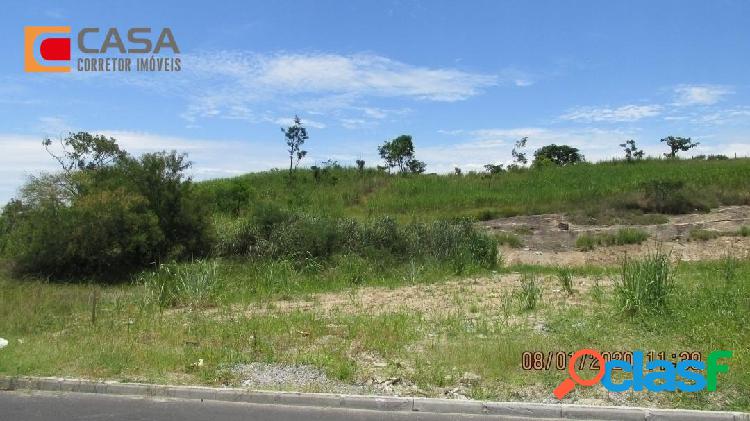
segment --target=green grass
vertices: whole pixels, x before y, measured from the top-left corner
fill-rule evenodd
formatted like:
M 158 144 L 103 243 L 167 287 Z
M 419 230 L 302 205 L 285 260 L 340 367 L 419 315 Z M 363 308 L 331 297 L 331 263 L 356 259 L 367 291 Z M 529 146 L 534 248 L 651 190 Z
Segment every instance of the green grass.
M 723 161 L 675 160 L 647 160 L 638 163 L 610 162 L 505 173 L 497 175 L 469 174 L 459 177 L 439 175 L 401 176 L 370 170 L 361 173 L 353 169 L 331 170 L 332 178 L 316 183 L 310 170 L 300 170 L 291 185 L 284 170 L 250 174 L 231 179 L 219 179 L 200 183 L 199 187 L 219 212 L 239 212 L 263 202 L 271 202 L 287 208 L 332 216 L 350 216 L 360 218 L 389 214 L 403 220 L 419 219 L 424 220 L 460 217 L 487 219 L 512 215 L 563 212 L 599 217 L 613 209 L 626 209 L 637 204 L 644 184 L 657 180 L 684 182 L 687 196 L 712 208 L 720 204 L 744 204 L 750 201 L 745 182 L 750 176 L 750 159 L 734 159 Z
M 670 256 L 660 251 L 656 252 L 639 260 L 626 257 L 622 262 L 620 277 L 616 284 L 615 293 L 618 310 L 623 313 L 632 316 L 647 313 L 662 314 L 667 312 L 668 303 L 674 290 L 674 276 Z
M 613 234 L 611 233 L 584 233 L 578 236 L 576 240 L 576 247 L 584 251 L 588 251 L 592 250 L 598 246 L 607 246 L 633 244 L 640 244 L 648 239 L 649 235 L 646 231 L 634 228 L 621 228 Z
M 523 310 L 529 311 L 534 310 L 537 306 L 537 304 L 541 297 L 542 291 L 537 284 L 536 274 L 532 273 L 527 273 L 522 276 L 520 288 L 516 291 L 517 297 L 522 306 Z
M 19 281 L 0 273 L 0 332 L 11 344 L 0 353 L 0 374 L 68 376 L 185 384 L 232 385 L 238 380 L 228 367 L 254 361 L 312 365 L 325 371 L 329 377 L 347 383 L 364 381 L 370 368 L 356 355 L 374 355 L 389 363 L 383 374 L 414 384 L 431 397 L 442 394 L 443 387 L 453 388 L 465 372 L 476 373 L 481 378 L 464 392 L 472 398 L 499 400 L 543 399 L 566 375 L 558 370 L 524 371 L 519 368 L 523 351 L 573 351 L 585 346 L 607 351 L 636 350 L 663 352 L 734 350 L 729 372 L 720 374 L 718 391 L 686 394 L 632 394 L 625 398 L 630 405 L 735 410 L 750 410 L 750 354 L 745 346 L 750 340 L 750 329 L 746 322 L 750 305 L 750 261 L 727 258 L 721 261 L 670 266 L 675 293 L 669 295 L 664 312 L 640 311 L 631 316 L 622 312 L 619 291 L 603 286 L 597 287 L 598 298 L 579 306 L 561 296 L 557 304 L 529 305 L 522 298 L 484 310 L 473 303 L 467 313 L 453 312 L 430 317 L 411 309 L 384 314 L 284 311 L 267 306 L 270 298 L 307 299 L 312 292 L 354 288 L 344 283 L 332 286 L 290 276 L 287 290 L 249 288 L 261 280 L 247 266 L 234 267 L 232 261 L 220 261 L 216 268 L 224 294 L 217 295 L 212 308 L 190 307 L 189 302 L 178 302 L 176 310 L 165 311 L 148 300 L 148 291 L 140 284 L 96 287 L 78 284 L 52 284 L 35 280 Z M 642 279 L 663 279 L 665 261 L 642 261 L 626 270 L 636 286 L 629 289 L 646 288 L 639 310 L 658 304 L 660 295 Z M 538 297 L 539 277 L 528 275 L 518 288 L 518 297 Z M 578 398 L 604 398 L 607 394 L 600 387 L 576 389 Z M 411 282 L 396 275 L 384 284 L 393 287 Z M 184 269 L 201 275 L 208 270 L 197 262 Z M 96 323 L 91 323 L 92 296 L 98 297 Z M 250 314 L 242 311 L 254 307 L 267 309 L 268 313 Z M 199 358 L 205 360 L 202 368 L 194 365 Z M 544 333 L 534 327 L 542 321 Z M 428 276 L 417 281 L 430 282 Z
M 722 233 L 718 231 L 712 230 L 708 230 L 695 228 L 690 231 L 689 235 L 689 239 L 697 241 L 706 241 L 717 238 L 721 237 Z
M 505 245 L 514 248 L 518 248 L 522 247 L 523 243 L 519 236 L 513 233 L 502 232 L 494 233 L 494 237 L 500 245 Z
M 565 267 L 561 267 L 557 269 L 556 276 L 558 280 L 563 291 L 568 295 L 572 295 L 576 292 L 573 287 L 573 274 L 570 268 Z

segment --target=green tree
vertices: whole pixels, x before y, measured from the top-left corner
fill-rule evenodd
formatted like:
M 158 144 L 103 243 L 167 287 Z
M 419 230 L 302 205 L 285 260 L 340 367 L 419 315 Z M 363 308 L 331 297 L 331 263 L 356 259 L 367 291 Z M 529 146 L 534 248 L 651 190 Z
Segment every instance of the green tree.
M 288 150 L 290 162 L 289 173 L 291 177 L 294 169 L 296 169 L 302 159 L 307 155 L 307 151 L 301 149 L 308 137 L 307 129 L 303 125 L 301 120 L 296 114 L 292 125 L 286 128 L 281 128 L 281 130 L 284 134 Z
M 505 172 L 504 167 L 503 169 L 503 164 L 486 164 L 484 167 L 486 171 L 490 174 L 499 174 Z
M 414 155 L 414 147 L 411 135 L 402 135 L 392 140 L 384 142 L 384 144 L 378 147 L 379 156 L 384 160 L 388 169 L 398 167 L 400 173 L 412 172 L 410 173 L 420 173 L 424 172 L 426 167 L 425 163 L 416 159 Z
M 667 144 L 670 148 L 670 153 L 664 153 L 664 156 L 670 158 L 676 158 L 677 153 L 681 151 L 685 152 L 692 148 L 696 147 L 701 143 L 697 142 L 692 142 L 691 138 L 687 138 L 672 136 L 667 137 L 660 140 L 660 141 Z
M 585 158 L 576 148 L 565 145 L 550 144 L 539 149 L 534 152 L 534 166 L 543 166 L 548 162 L 559 166 L 572 165 L 577 163 L 584 162 Z
M 625 153 L 626 161 L 631 162 L 634 160 L 638 160 L 642 159 L 644 155 L 644 151 L 637 148 L 635 140 L 626 140 L 625 143 L 618 145 L 623 148 Z
M 135 159 L 119 149 L 114 139 L 107 138 L 114 160 L 95 155 L 93 160 L 77 155 L 72 162 L 67 154 L 58 159 L 63 167 L 62 173 L 32 177 L 20 190 L 20 196 L 4 209 L 0 226 L 3 236 L 3 247 L 9 254 L 17 270 L 56 278 L 96 276 L 100 278 L 117 278 L 154 263 L 176 259 L 199 257 L 208 253 L 212 244 L 213 233 L 208 210 L 196 195 L 190 178 L 184 174 L 190 165 L 185 156 L 172 152 L 151 153 Z M 76 139 L 102 139 L 84 132 Z M 74 184 L 75 189 L 60 188 L 60 183 Z M 84 150 L 83 144 L 74 144 L 73 150 Z
M 520 140 L 516 141 L 513 148 L 511 152 L 512 158 L 513 156 L 514 165 L 519 166 L 527 164 L 528 160 L 527 161 L 526 153 L 521 151 L 526 147 L 528 137 L 522 137 Z

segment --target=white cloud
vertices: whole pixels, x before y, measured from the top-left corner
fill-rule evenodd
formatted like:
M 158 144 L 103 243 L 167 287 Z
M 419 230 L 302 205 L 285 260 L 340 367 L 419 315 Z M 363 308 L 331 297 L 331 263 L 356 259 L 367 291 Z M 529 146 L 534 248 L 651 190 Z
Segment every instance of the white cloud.
M 116 138 L 120 146 L 133 155 L 164 150 L 175 150 L 186 153 L 193 166 L 188 172 L 198 180 L 236 175 L 253 171 L 266 170 L 272 167 L 283 168 L 287 163 L 283 148 L 277 147 L 277 141 L 261 142 L 263 141 L 214 140 L 187 138 L 160 135 L 146 132 L 114 130 L 93 130 L 92 133 L 99 133 Z M 59 167 L 52 157 L 47 154 L 43 146 L 41 137 L 12 134 L 0 134 L 0 149 L 4 151 L 0 156 L 0 204 L 4 203 L 12 197 L 23 182 L 26 176 L 44 171 L 57 171 Z
M 618 145 L 625 140 L 638 137 L 638 130 L 606 130 L 595 128 L 574 129 L 568 128 L 555 129 L 534 127 L 502 129 L 498 128 L 474 130 L 455 130 L 442 132 L 460 138 L 457 142 L 443 146 L 417 147 L 417 158 L 427 161 L 429 172 L 450 172 L 457 166 L 465 170 L 481 170 L 486 163 L 501 163 L 508 164 L 512 162 L 511 152 L 514 142 L 523 137 L 529 137 L 526 150 L 529 160 L 533 159 L 533 151 L 544 145 L 553 143 L 570 145 L 579 148 L 589 161 L 596 161 L 619 156 L 623 153 Z M 647 153 L 657 155 L 657 145 L 653 148 L 645 148 Z
M 604 107 L 600 108 L 592 107 L 579 107 L 559 117 L 564 120 L 592 122 L 631 122 L 658 115 L 661 113 L 662 107 L 658 105 L 625 105 L 620 107 L 614 108 Z
M 318 129 L 322 129 L 328 127 L 324 123 L 313 120 L 306 118 L 301 118 L 302 124 L 307 127 L 317 128 Z M 269 119 L 275 124 L 282 126 L 290 126 L 294 124 L 294 117 L 280 117 L 275 119 Z
M 717 85 L 681 85 L 674 88 L 674 92 L 676 96 L 674 105 L 680 106 L 701 105 L 711 105 L 718 102 L 728 95 L 734 93 L 729 87 Z
M 246 64 L 257 84 L 277 90 L 293 92 L 316 92 L 349 93 L 380 96 L 411 97 L 436 101 L 459 101 L 478 94 L 482 88 L 497 84 L 497 78 L 493 76 L 470 73 L 452 69 L 414 66 L 376 55 L 362 54 L 347 56 L 331 54 L 286 54 L 271 56 L 258 56 Z M 235 63 L 229 63 L 230 68 L 234 68 Z
M 517 77 L 513 79 L 444 67 L 431 67 L 414 65 L 373 54 L 358 54 L 348 55 L 317 53 L 296 54 L 292 53 L 260 54 L 238 51 L 219 51 L 183 55 L 183 71 L 167 75 L 127 76 L 118 80 L 159 92 L 167 96 L 186 98 L 188 106 L 181 116 L 192 124 L 199 118 L 239 118 L 255 122 L 267 120 L 266 113 L 285 114 L 299 110 L 309 113 L 333 113 L 343 110 L 357 109 L 367 114 L 369 118 L 384 119 L 383 110 L 368 105 L 366 98 L 387 98 L 418 101 L 452 102 L 464 100 L 481 93 L 487 88 L 506 82 L 525 85 L 528 81 Z M 254 113 L 262 103 L 263 111 Z

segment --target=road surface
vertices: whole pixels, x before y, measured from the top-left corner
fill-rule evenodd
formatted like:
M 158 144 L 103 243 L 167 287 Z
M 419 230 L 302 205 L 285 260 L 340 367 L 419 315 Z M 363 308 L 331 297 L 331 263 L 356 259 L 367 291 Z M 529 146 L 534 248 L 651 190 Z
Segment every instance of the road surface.
M 233 421 L 237 420 L 250 421 L 291 421 L 295 420 L 314 421 L 333 421 L 356 420 L 366 421 L 387 420 L 408 420 L 439 421 L 447 420 L 468 421 L 512 420 L 517 421 L 531 421 L 536 419 L 527 418 L 474 415 L 436 414 L 413 412 L 398 412 L 321 408 L 279 405 L 268 405 L 209 401 L 161 399 L 80 393 L 24 392 L 0 392 L 0 421 L 65 421 L 69 420 L 146 421 L 164 420 L 169 421 Z

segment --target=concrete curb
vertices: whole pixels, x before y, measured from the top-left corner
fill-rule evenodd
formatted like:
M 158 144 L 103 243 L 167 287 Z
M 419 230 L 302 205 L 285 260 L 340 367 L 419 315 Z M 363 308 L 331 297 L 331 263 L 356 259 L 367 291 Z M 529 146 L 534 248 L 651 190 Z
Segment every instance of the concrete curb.
M 588 406 L 565 404 L 548 404 L 513 402 L 483 402 L 479 401 L 381 396 L 371 396 L 265 391 L 257 391 L 235 388 L 215 388 L 195 386 L 174 386 L 56 378 L 42 377 L 16 377 L 0 376 L 0 391 L 29 390 L 108 394 L 183 399 L 301 406 L 388 411 L 414 411 L 426 413 L 496 415 L 553 419 L 592 420 L 675 421 L 707 420 L 712 421 L 750 421 L 750 413 L 685 410 L 655 409 L 632 407 Z

